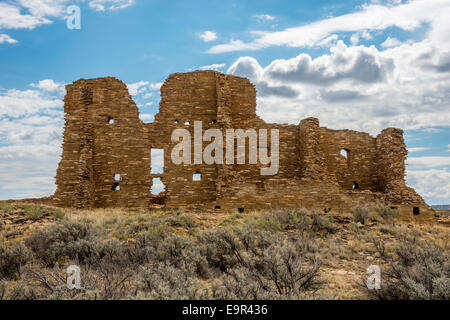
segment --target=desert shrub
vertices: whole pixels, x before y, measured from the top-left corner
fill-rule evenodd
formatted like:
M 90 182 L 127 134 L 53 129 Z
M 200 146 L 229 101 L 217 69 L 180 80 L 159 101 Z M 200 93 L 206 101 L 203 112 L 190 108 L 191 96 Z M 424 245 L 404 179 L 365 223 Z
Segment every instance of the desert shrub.
M 201 254 L 198 246 L 193 243 L 193 241 L 188 238 L 176 235 L 166 238 L 165 240 L 160 246 L 158 250 L 159 256 L 160 261 L 166 261 L 170 262 L 173 266 L 178 267 L 184 264 L 191 265 L 195 270 L 197 274 L 203 277 L 207 277 L 209 273 L 208 267 L 208 263 L 206 257 Z
M 52 226 L 44 231 L 41 229 L 25 240 L 25 243 L 42 262 L 47 266 L 52 267 L 59 260 L 66 256 L 72 259 L 82 260 L 88 257 L 94 251 L 97 244 L 93 241 L 94 237 L 92 226 L 86 223 L 64 221 L 63 223 Z
M 398 210 L 389 206 L 383 205 L 376 205 L 374 208 L 375 211 L 377 215 L 381 217 L 384 220 L 389 222 L 393 222 L 395 218 L 399 216 L 399 214 Z
M 9 212 L 13 211 L 15 208 L 15 206 L 10 203 L 6 202 L 0 202 L 0 210 L 4 211 Z
M 421 242 L 409 239 L 404 241 L 396 247 L 393 255 L 386 257 L 389 266 L 387 270 L 381 274 L 381 288 L 377 290 L 370 290 L 366 289 L 370 297 L 385 300 L 434 300 L 439 299 L 446 300 L 450 300 L 450 262 L 448 253 L 435 244 Z
M 370 218 L 370 214 L 368 208 L 364 207 L 356 207 L 352 209 L 353 215 L 353 221 L 357 223 L 365 224 L 368 219 Z
M 241 252 L 241 243 L 236 238 L 231 230 L 223 228 L 224 229 L 217 229 L 201 233 L 198 237 L 198 241 L 200 249 L 200 253 L 206 258 L 210 266 L 224 271 L 233 266 L 238 262 L 242 261 Z
M 168 262 L 160 262 L 143 267 L 139 273 L 137 282 L 138 292 L 137 298 L 164 300 L 188 300 L 209 299 L 209 292 L 207 287 L 201 283 L 195 275 L 195 270 L 188 265 L 183 264 L 177 267 L 173 266 Z
M 313 210 L 312 212 L 305 209 L 277 209 L 262 215 L 257 221 L 257 225 L 263 229 L 273 231 L 279 231 L 298 230 L 302 232 L 309 231 L 326 231 L 332 233 L 334 233 L 337 229 L 331 217 L 324 215 Z
M 192 217 L 188 215 L 181 214 L 179 215 L 175 215 L 169 218 L 168 217 L 168 222 L 171 226 L 176 227 L 190 228 L 195 227 L 195 223 Z
M 58 208 L 52 208 L 51 213 L 51 214 L 55 219 L 60 220 L 64 218 L 65 214 L 65 213 L 62 209 Z
M 306 292 L 310 291 L 314 291 L 320 288 L 323 283 L 318 279 L 321 262 L 315 258 L 309 259 L 303 250 L 294 243 L 290 242 L 278 242 L 259 252 L 259 254 L 243 254 L 244 260 L 225 274 L 222 278 L 222 287 L 213 287 L 213 296 L 228 299 L 297 299 L 303 297 Z
M 28 248 L 27 248 L 22 244 L 16 244 L 9 248 L 2 245 L 0 247 L 0 279 L 17 279 L 20 274 L 20 268 L 28 262 L 31 258 L 31 254 Z
M 280 231 L 292 230 L 296 229 L 301 230 L 306 230 L 310 228 L 311 223 L 311 219 L 309 213 L 306 209 L 297 210 L 293 209 L 278 209 L 264 214 L 259 218 L 258 222 L 260 226 L 267 230 Z
M 4 299 L 7 300 L 34 300 L 38 299 L 38 294 L 34 289 L 33 287 L 29 287 L 24 283 L 21 282 L 14 284 L 6 291 Z
M 24 213 L 29 219 L 33 220 L 37 220 L 41 218 L 45 213 L 43 209 L 44 208 L 39 205 L 33 205 L 29 206 L 25 206 L 24 209 Z
M 311 226 L 312 230 L 316 232 L 324 230 L 330 233 L 334 233 L 337 231 L 337 227 L 334 222 L 332 216 L 327 216 L 320 213 L 314 210 L 313 210 L 310 216 L 311 218 Z

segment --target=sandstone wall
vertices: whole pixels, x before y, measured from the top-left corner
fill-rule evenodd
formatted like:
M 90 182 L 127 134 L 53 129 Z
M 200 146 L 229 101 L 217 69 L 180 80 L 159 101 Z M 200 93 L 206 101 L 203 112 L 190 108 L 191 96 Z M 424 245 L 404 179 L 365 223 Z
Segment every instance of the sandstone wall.
M 415 206 L 424 212 L 431 210 L 414 190 L 406 186 L 404 179 L 406 152 L 401 129 L 384 129 L 376 138 L 366 133 L 347 130 L 333 130 L 320 126 L 318 119 L 310 118 L 300 121 L 299 125 L 268 124 L 256 115 L 256 90 L 247 79 L 211 71 L 172 74 L 162 86 L 160 108 L 154 122 L 145 124 L 139 119 L 138 109 L 129 94 L 125 84 L 115 78 L 81 79 L 68 86 L 65 101 L 65 127 L 62 158 L 56 176 L 57 190 L 53 199 L 61 206 L 87 207 L 148 207 L 158 203 L 171 207 L 200 205 L 215 210 L 246 210 L 282 206 L 313 207 L 327 211 L 343 211 L 365 202 L 384 202 L 412 211 Z M 224 164 L 194 163 L 193 151 L 191 164 L 174 164 L 171 160 L 172 149 L 178 143 L 171 140 L 173 130 L 184 127 L 194 138 L 194 121 L 201 121 L 203 130 L 217 128 L 225 135 L 227 129 L 269 129 L 275 129 L 279 130 L 279 172 L 271 177 L 259 174 L 263 164 L 248 164 L 248 156 L 244 164 Z M 151 149 L 164 149 L 164 173 L 151 173 Z M 155 178 L 160 178 L 166 187 L 165 192 L 152 196 L 150 189 Z M 272 146 L 258 144 L 258 148 L 267 148 L 270 154 Z M 193 181 L 194 174 L 201 174 L 200 181 Z M 210 142 L 202 142 L 202 149 Z M 340 154 L 345 149 L 347 158 Z M 193 138 L 190 148 L 194 151 Z

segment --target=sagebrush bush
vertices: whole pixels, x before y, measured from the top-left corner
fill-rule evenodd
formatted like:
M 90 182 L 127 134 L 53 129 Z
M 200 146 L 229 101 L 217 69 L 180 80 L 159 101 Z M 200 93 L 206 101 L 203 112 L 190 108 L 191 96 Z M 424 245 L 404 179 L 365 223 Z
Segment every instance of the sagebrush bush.
M 22 244 L 16 244 L 9 248 L 8 248 L 0 244 L 0 279 L 9 279 L 11 280 L 18 279 L 20 275 L 20 268 L 28 262 L 31 258 L 31 254 L 29 250 Z
M 198 242 L 200 246 L 200 251 L 203 256 L 205 256 L 210 266 L 224 271 L 233 266 L 240 260 L 242 259 L 240 253 L 241 249 L 240 244 L 231 230 L 222 228 L 224 229 L 217 229 L 201 233 L 198 237 Z
M 367 290 L 370 297 L 386 300 L 450 300 L 450 258 L 447 251 L 435 244 L 423 242 L 413 239 L 404 239 L 402 243 L 396 247 L 393 255 L 385 257 L 388 263 L 388 269 L 381 274 L 381 288 L 378 290 Z
M 86 258 L 94 251 L 97 244 L 93 241 L 94 233 L 91 225 L 86 223 L 65 221 L 63 222 L 52 226 L 46 230 L 40 230 L 33 234 L 33 235 L 26 239 L 25 243 L 42 262 L 47 266 L 52 267 L 58 261 L 66 256 L 70 258 L 83 261 Z
M 366 207 L 356 207 L 352 209 L 353 214 L 353 218 L 354 222 L 358 222 L 362 224 L 365 224 L 366 222 L 370 217 L 370 213 L 368 208 Z
M 267 230 L 278 231 L 298 230 L 302 232 L 308 231 L 312 231 L 316 232 L 321 231 L 326 231 L 332 233 L 336 232 L 337 229 L 331 217 L 321 214 L 314 210 L 311 212 L 305 209 L 276 209 L 262 215 L 257 221 L 257 225 Z
M 234 267 L 226 272 L 222 279 L 222 287 L 215 286 L 213 293 L 216 297 L 221 297 L 225 299 L 297 299 L 303 297 L 306 292 L 310 291 L 314 291 L 320 288 L 322 283 L 319 279 L 319 270 L 321 263 L 318 259 L 314 258 L 310 259 L 302 249 L 302 246 L 297 246 L 295 243 L 279 241 L 262 250 L 243 254 L 243 260 Z
M 169 300 L 191 300 L 206 299 L 210 298 L 209 292 L 208 288 L 199 281 L 195 274 L 195 270 L 189 265 L 182 264 L 176 267 L 168 262 L 159 262 L 143 267 L 140 272 L 137 285 L 138 289 L 137 297 L 144 299 Z
M 375 211 L 378 216 L 379 216 L 384 220 L 388 222 L 393 222 L 395 218 L 399 216 L 399 214 L 398 210 L 389 206 L 383 205 L 376 205 L 374 208 Z
M 38 205 L 32 205 L 30 206 L 25 206 L 24 209 L 24 213 L 29 219 L 33 220 L 37 220 L 41 218 L 45 213 L 42 206 Z

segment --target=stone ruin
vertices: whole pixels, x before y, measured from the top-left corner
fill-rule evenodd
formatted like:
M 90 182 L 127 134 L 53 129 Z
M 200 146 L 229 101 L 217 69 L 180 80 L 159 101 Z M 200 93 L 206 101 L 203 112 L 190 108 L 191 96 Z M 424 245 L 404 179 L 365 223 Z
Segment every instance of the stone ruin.
M 345 212 L 359 205 L 382 203 L 398 208 L 404 214 L 415 216 L 433 211 L 416 192 L 405 184 L 405 161 L 407 154 L 401 129 L 387 128 L 375 137 L 363 132 L 348 130 L 333 130 L 320 126 L 317 118 L 303 119 L 298 125 L 266 123 L 256 115 L 256 90 L 248 79 L 212 71 L 197 71 L 171 74 L 162 85 L 159 112 L 151 124 L 140 121 L 138 109 L 123 81 L 110 77 L 75 81 L 66 87 L 67 93 L 64 100 L 65 126 L 62 157 L 56 175 L 57 190 L 52 199 L 56 205 L 75 208 L 131 207 L 203 208 L 212 211 L 244 211 L 282 207 L 306 207 L 328 212 Z M 193 136 L 193 121 L 202 121 L 203 130 L 217 128 L 224 132 L 227 128 L 279 129 L 279 169 L 276 175 L 260 175 L 261 164 L 174 164 L 171 160 L 171 150 L 178 143 L 171 140 L 172 131 L 177 128 L 187 128 Z M 164 168 L 162 173 L 152 173 L 151 149 L 162 149 L 164 154 Z M 165 184 L 165 190 L 157 195 L 151 194 L 151 187 L 157 177 Z

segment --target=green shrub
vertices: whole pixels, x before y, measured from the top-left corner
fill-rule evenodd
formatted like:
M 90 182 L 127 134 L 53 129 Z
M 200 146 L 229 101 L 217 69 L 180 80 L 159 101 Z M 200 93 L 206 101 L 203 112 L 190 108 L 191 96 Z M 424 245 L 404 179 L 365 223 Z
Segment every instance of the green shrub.
M 244 255 L 244 260 L 227 272 L 222 278 L 222 285 L 213 287 L 213 294 L 216 298 L 231 299 L 298 299 L 304 297 L 305 293 L 311 291 L 315 291 L 321 287 L 322 283 L 319 279 L 319 270 L 321 262 L 314 258 L 307 258 L 304 251 L 294 243 L 280 241 L 255 254 Z
M 381 217 L 384 220 L 389 222 L 393 222 L 395 218 L 399 216 L 399 214 L 398 210 L 389 206 L 381 205 L 376 205 L 374 208 L 375 211 L 377 215 Z
M 44 264 L 51 267 L 57 262 L 67 256 L 69 258 L 83 261 L 86 258 L 94 251 L 97 244 L 93 241 L 94 235 L 91 225 L 85 223 L 64 221 L 63 223 L 52 226 L 43 232 L 41 229 L 25 240 L 25 243 Z
M 201 233 L 198 237 L 198 241 L 200 248 L 200 252 L 207 260 L 210 266 L 224 271 L 233 266 L 238 262 L 242 260 L 241 254 L 242 244 L 238 242 L 235 236 L 231 230 L 223 228 L 224 229 L 217 229 Z
M 9 248 L 8 248 L 0 244 L 0 279 L 15 279 L 19 278 L 20 272 L 20 268 L 28 262 L 31 258 L 31 254 L 29 250 L 22 244 L 16 244 Z
M 168 262 L 159 262 L 142 268 L 138 276 L 138 281 L 137 285 L 138 289 L 138 298 L 162 300 L 188 300 L 209 299 L 209 292 L 207 287 L 201 283 L 199 281 L 195 275 L 195 271 L 187 265 L 183 264 L 177 267 L 175 267 Z
M 370 214 L 368 208 L 364 207 L 356 207 L 352 209 L 353 213 L 353 218 L 354 222 L 358 222 L 362 224 L 365 224 L 368 219 L 370 218 Z
M 0 202 L 0 210 L 7 212 L 10 212 L 14 210 L 15 208 L 15 206 L 7 202 Z
M 43 209 L 44 208 L 39 205 L 33 205 L 29 206 L 25 206 L 24 209 L 24 213 L 29 219 L 33 220 L 37 220 L 44 216 L 45 213 Z
M 195 223 L 192 217 L 188 215 L 176 215 L 169 218 L 168 217 L 168 222 L 171 226 L 176 227 L 190 228 L 195 227 Z
M 65 214 L 65 213 L 62 209 L 58 208 L 52 208 L 51 213 L 51 214 L 55 219 L 60 220 L 64 218 Z
M 389 265 L 386 271 L 382 270 L 381 279 L 381 288 L 377 290 L 369 290 L 366 288 L 369 297 L 385 300 L 450 300 L 450 258 L 447 251 L 435 244 L 419 242 L 417 240 L 405 239 L 401 244 L 396 247 L 393 256 L 387 256 L 386 259 Z

